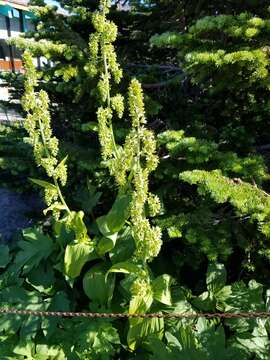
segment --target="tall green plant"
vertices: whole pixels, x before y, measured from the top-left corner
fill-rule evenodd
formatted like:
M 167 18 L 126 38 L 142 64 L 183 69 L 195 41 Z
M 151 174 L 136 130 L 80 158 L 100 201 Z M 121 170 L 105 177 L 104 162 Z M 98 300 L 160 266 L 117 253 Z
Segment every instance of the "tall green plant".
M 115 116 L 122 118 L 124 111 L 124 100 L 122 95 L 118 93 L 112 96 L 111 85 L 112 79 L 117 84 L 121 81 L 122 71 L 119 66 L 113 44 L 117 36 L 117 29 L 115 24 L 105 18 L 109 10 L 109 1 L 101 1 L 101 10 L 93 15 L 93 25 L 96 31 L 90 38 L 89 44 L 91 57 L 90 66 L 94 72 L 100 75 L 98 86 L 101 105 L 98 109 L 97 113 L 99 128 L 99 137 L 101 145 L 103 159 L 106 163 L 119 188 L 119 194 L 131 194 L 130 211 L 133 235 L 136 245 L 135 257 L 139 260 L 144 261 L 151 259 L 158 254 L 161 244 L 161 233 L 159 227 L 151 227 L 150 223 L 146 216 L 146 204 L 148 204 L 151 216 L 156 215 L 159 211 L 160 206 L 158 198 L 149 192 L 148 185 L 150 173 L 157 167 L 158 159 L 156 153 L 156 144 L 153 133 L 145 127 L 146 122 L 141 84 L 134 78 L 129 85 L 128 97 L 129 113 L 132 121 L 131 129 L 122 146 L 116 144 L 113 128 L 113 120 Z
M 27 117 L 25 123 L 25 127 L 28 132 L 29 140 L 33 147 L 33 152 L 37 165 L 42 167 L 45 171 L 47 176 L 52 179 L 52 183 L 47 181 L 36 179 L 30 179 L 35 183 L 43 187 L 45 200 L 48 206 L 44 213 L 52 211 L 55 219 L 59 219 L 63 212 L 62 221 L 69 230 L 74 232 L 75 236 L 74 243 L 67 245 L 65 252 L 64 266 L 66 274 L 72 277 L 79 275 L 81 268 L 88 259 L 90 254 L 93 250 L 93 245 L 87 233 L 87 229 L 83 220 L 84 214 L 82 211 L 76 212 L 70 210 L 66 202 L 62 193 L 61 186 L 65 186 L 67 179 L 66 157 L 60 162 L 57 157 L 58 153 L 58 139 L 52 133 L 50 118 L 50 114 L 48 110 L 48 105 L 49 101 L 47 93 L 43 90 L 35 93 L 35 86 L 37 86 L 38 78 L 30 53 L 26 52 L 24 55 L 24 64 L 26 72 L 25 90 L 25 94 L 22 100 L 22 105 L 27 113 Z
M 56 222 L 75 234 L 74 239 L 66 245 L 63 266 L 63 273 L 71 279 L 75 279 L 81 274 L 83 267 L 93 259 L 100 259 L 99 263 L 88 271 L 83 278 L 83 285 L 86 295 L 95 303 L 110 307 L 113 300 L 115 273 L 127 274 L 122 286 L 128 294 L 129 313 L 143 313 L 150 310 L 155 300 L 159 303 L 170 305 L 170 278 L 167 274 L 154 279 L 147 265 L 159 253 L 161 245 L 161 231 L 159 227 L 151 225 L 149 218 L 155 216 L 160 210 L 159 198 L 149 191 L 149 175 L 157 166 L 156 144 L 154 134 L 145 127 L 146 122 L 142 89 L 140 84 L 135 78 L 131 81 L 128 91 L 128 110 L 131 120 L 130 130 L 122 145 L 116 143 L 113 122 L 115 118 L 122 118 L 124 114 L 124 97 L 118 93 L 113 94 L 112 83 L 119 84 L 122 74 L 113 45 L 117 35 L 117 26 L 106 18 L 109 11 L 109 2 L 102 0 L 98 11 L 93 14 L 92 21 L 96 32 L 91 35 L 89 45 L 90 53 L 89 70 L 93 76 L 99 76 L 98 88 L 100 105 L 97 110 L 98 130 L 103 160 L 114 178 L 118 187 L 118 195 L 111 209 L 107 215 L 99 217 L 96 221 L 99 232 L 94 232 L 95 240 L 90 240 L 87 227 L 83 221 L 84 213 L 71 211 L 65 201 L 60 185 L 65 186 L 67 178 L 66 158 L 60 162 L 57 158 L 58 150 L 58 141 L 52 134 L 48 109 L 48 95 L 42 90 L 36 93 L 34 89 L 38 80 L 29 52 L 24 54 L 26 73 L 25 94 L 23 100 L 23 105 L 28 114 L 25 126 L 29 135 L 37 165 L 43 167 L 51 182 L 33 179 L 32 181 L 45 188 L 45 197 L 48 207 L 44 212 L 52 211 Z M 156 331 L 161 335 L 163 330 L 163 321 L 159 319 L 131 319 L 128 337 L 128 343 L 131 349 L 135 349 L 139 340 Z M 123 236 L 131 250 L 126 255 L 123 247 Z M 116 247 L 120 253 L 120 262 L 114 261 Z M 107 253 L 111 260 L 104 258 Z
M 59 150 L 58 145 L 58 139 L 52 135 L 52 131 L 50 121 L 50 114 L 48 109 L 49 105 L 49 100 L 47 94 L 43 89 L 36 94 L 34 90 L 38 83 L 38 77 L 31 56 L 29 52 L 25 52 L 24 57 L 24 64 L 27 75 L 25 82 L 25 92 L 22 101 L 22 105 L 27 114 L 25 122 L 25 128 L 29 135 L 29 140 L 33 148 L 34 157 L 37 165 L 42 167 L 45 171 L 48 177 L 52 179 L 52 183 L 50 183 L 38 180 L 33 180 L 36 184 L 43 186 L 45 189 L 45 199 L 48 206 L 52 206 L 51 209 L 55 211 L 64 210 L 70 213 L 70 209 L 68 207 L 62 194 L 60 184 L 65 187 L 67 179 L 67 170 L 66 163 L 67 157 L 59 162 L 57 155 Z

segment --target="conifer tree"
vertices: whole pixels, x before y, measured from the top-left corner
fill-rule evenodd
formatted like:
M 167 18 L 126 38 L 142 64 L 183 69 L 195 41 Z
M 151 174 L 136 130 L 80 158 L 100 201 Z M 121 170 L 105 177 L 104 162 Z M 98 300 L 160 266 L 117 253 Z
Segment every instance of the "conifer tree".
M 210 259 L 222 258 L 231 261 L 241 248 L 246 250 L 242 261 L 249 270 L 254 270 L 260 261 L 258 255 L 268 258 L 269 234 L 267 181 L 269 177 L 266 172 L 265 161 L 255 150 L 266 142 L 269 128 L 269 57 L 267 44 L 269 35 L 269 13 L 264 9 L 260 18 L 254 8 L 252 13 L 232 11 L 230 15 L 207 16 L 199 20 L 189 27 L 185 33 L 169 32 L 155 36 L 151 40 L 153 45 L 163 48 L 174 48 L 178 50 L 178 60 L 196 88 L 197 93 L 193 100 L 193 117 L 199 109 L 203 112 L 198 121 L 184 120 L 183 127 L 188 123 L 187 132 L 205 138 L 185 137 L 183 131 L 169 131 L 159 135 L 160 144 L 165 147 L 173 160 L 169 168 L 166 159 L 162 165 L 173 183 L 177 182 L 177 174 L 179 170 L 181 180 L 198 185 L 199 196 L 193 194 L 194 188 L 188 187 L 183 183 L 179 186 L 187 197 L 182 207 L 186 209 L 182 214 L 172 213 L 172 217 L 166 216 L 161 221 L 161 225 L 172 239 L 182 237 L 190 246 L 194 244 Z M 173 163 L 178 158 L 181 169 Z M 166 206 L 172 206 L 173 196 Z M 175 225 L 178 218 L 179 226 Z

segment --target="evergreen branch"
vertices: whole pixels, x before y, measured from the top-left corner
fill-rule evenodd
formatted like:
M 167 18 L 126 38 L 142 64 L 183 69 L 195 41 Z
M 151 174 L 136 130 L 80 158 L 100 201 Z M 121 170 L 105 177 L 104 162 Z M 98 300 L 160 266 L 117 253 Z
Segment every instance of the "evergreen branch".
M 192 171 L 187 171 L 180 174 L 180 179 L 192 184 L 198 184 L 200 194 L 204 195 L 209 194 L 216 203 L 225 203 L 227 202 L 234 206 L 241 215 L 250 215 L 250 219 L 257 222 L 262 233 L 268 237 L 270 236 L 270 195 L 264 191 L 261 190 L 255 186 L 245 182 L 240 179 L 230 179 L 222 175 L 220 171 L 216 170 L 208 172 L 201 170 L 196 170 Z

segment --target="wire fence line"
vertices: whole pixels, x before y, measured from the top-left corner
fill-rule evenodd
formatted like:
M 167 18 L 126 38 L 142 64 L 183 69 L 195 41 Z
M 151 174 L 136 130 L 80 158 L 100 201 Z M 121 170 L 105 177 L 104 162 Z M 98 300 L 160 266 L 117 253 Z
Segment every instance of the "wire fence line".
M 13 308 L 0 308 L 0 315 L 23 315 L 39 317 L 50 317 L 73 318 L 117 318 L 121 319 L 125 318 L 143 318 L 148 319 L 152 318 L 183 319 L 188 319 L 205 318 L 209 319 L 213 318 L 226 319 L 240 319 L 247 318 L 245 319 L 264 318 L 270 318 L 270 312 L 252 312 L 230 313 L 197 313 L 193 312 L 177 313 L 144 313 L 140 314 L 126 313 L 109 313 L 87 312 L 78 312 L 56 311 L 47 311 L 25 310 L 21 310 Z

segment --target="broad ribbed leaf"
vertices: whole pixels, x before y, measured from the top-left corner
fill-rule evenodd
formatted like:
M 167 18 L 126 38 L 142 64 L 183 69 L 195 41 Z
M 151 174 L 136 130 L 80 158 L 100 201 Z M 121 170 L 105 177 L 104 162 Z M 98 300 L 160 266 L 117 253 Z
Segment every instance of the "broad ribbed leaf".
M 115 275 L 112 274 L 106 277 L 106 270 L 103 264 L 97 264 L 90 269 L 85 275 L 83 279 L 83 287 L 84 291 L 91 301 L 97 302 L 98 304 L 105 305 L 111 300 L 113 294 L 115 279 Z
M 218 292 L 220 290 L 225 286 L 226 282 L 226 270 L 223 264 L 215 263 L 210 263 L 208 267 L 206 278 L 207 288 L 209 292 L 214 293 Z
M 123 227 L 129 215 L 130 195 L 118 195 L 111 209 L 108 214 L 97 219 L 97 223 L 100 231 L 105 237 L 113 237 L 112 240 L 117 236 L 116 233 L 120 231 Z
M 170 288 L 170 287 L 172 280 L 170 276 L 166 274 L 165 274 L 156 278 L 153 282 L 152 286 L 154 299 L 162 303 L 167 305 L 171 305 L 172 303 Z
M 43 234 L 42 232 L 37 229 L 27 229 L 23 231 L 23 236 L 25 240 L 19 241 L 18 245 L 20 249 L 15 259 L 15 264 L 23 268 L 23 272 L 27 273 L 38 266 L 42 260 L 46 260 L 51 254 L 53 250 L 53 243 L 52 239 L 48 236 Z
M 65 252 L 64 264 L 65 270 L 65 274 L 69 276 L 71 278 L 75 278 L 80 275 L 81 270 L 85 263 L 91 259 L 91 253 L 93 252 L 94 248 L 92 242 L 87 242 L 89 243 L 83 243 L 71 244 L 67 245 Z
M 144 319 L 139 318 L 135 319 L 130 319 L 129 322 L 130 325 L 127 337 L 127 339 L 128 345 L 131 351 L 135 350 L 138 345 L 139 344 L 147 339 L 148 336 L 154 336 L 160 339 L 163 337 L 164 327 L 164 319 L 160 318 Z

